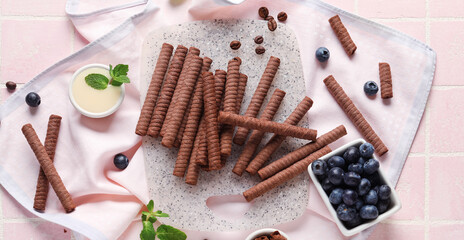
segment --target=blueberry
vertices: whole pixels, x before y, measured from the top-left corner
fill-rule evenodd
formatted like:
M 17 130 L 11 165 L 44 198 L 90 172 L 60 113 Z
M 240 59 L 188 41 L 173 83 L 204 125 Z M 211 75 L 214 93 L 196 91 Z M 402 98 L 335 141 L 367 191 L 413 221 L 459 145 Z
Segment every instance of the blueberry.
M 377 93 L 379 89 L 377 84 L 373 81 L 369 81 L 364 84 L 364 91 L 367 95 L 371 96 L 376 94 Z
M 373 205 L 377 204 L 378 200 L 378 195 L 376 191 L 374 190 L 370 190 L 364 197 L 364 202 L 367 204 Z
M 349 207 L 344 204 L 340 204 L 337 208 L 337 215 L 340 220 L 345 221 L 349 221 L 353 220 L 356 216 L 356 210 L 353 208 Z
M 379 213 L 377 208 L 375 206 L 371 205 L 366 205 L 362 207 L 360 211 L 360 217 L 363 219 L 369 219 L 367 220 L 375 219 L 377 218 Z
M 381 185 L 379 188 L 379 189 L 378 193 L 379 199 L 384 200 L 386 200 L 390 198 L 391 190 L 391 188 L 387 185 Z
M 344 193 L 343 189 L 339 188 L 333 189 L 329 196 L 329 200 L 331 204 L 337 205 L 341 203 L 342 201 L 343 193 Z
M 364 178 L 362 178 L 358 186 L 357 191 L 358 195 L 362 196 L 368 193 L 371 187 L 371 183 L 368 179 Z
M 29 92 L 31 93 L 28 93 L 25 99 L 26 103 L 31 107 L 37 107 L 39 106 L 41 102 L 41 98 L 40 97 L 37 93 L 33 92 Z
M 364 163 L 368 160 L 362 157 L 361 157 L 359 158 L 357 163 L 362 164 L 360 165 L 364 165 Z
M 373 159 L 369 159 L 368 161 L 364 163 L 363 168 L 364 173 L 368 174 L 372 174 L 378 170 L 379 168 L 379 162 L 377 160 Z
M 378 195 L 379 191 L 379 186 L 374 186 L 376 187 L 372 188 L 372 190 L 376 191 Z
M 338 185 L 342 183 L 343 179 L 344 172 L 341 168 L 337 167 L 333 167 L 335 168 L 331 168 L 328 173 L 328 177 L 329 181 L 335 185 Z
M 314 174 L 317 175 L 324 175 L 327 171 L 327 163 L 325 161 L 318 159 L 311 164 L 311 168 Z
M 370 158 L 371 158 L 374 153 L 374 148 L 372 144 L 365 142 L 367 143 L 363 143 L 359 148 L 360 153 L 361 157 L 369 159 Z
M 362 224 L 362 220 L 359 214 L 360 213 L 356 213 L 354 218 L 352 220 L 348 221 L 346 221 L 344 222 L 346 227 L 349 229 L 351 229 L 358 226 Z
M 316 175 L 316 179 L 317 178 L 319 182 L 321 182 L 325 179 L 327 178 L 327 173 L 323 175 Z
M 114 160 L 114 165 L 119 169 L 123 170 L 127 167 L 129 163 L 129 159 L 124 154 L 118 153 L 120 154 L 115 155 Z
M 355 147 L 350 147 L 344 152 L 343 157 L 345 160 L 346 161 L 350 163 L 353 163 L 357 162 L 360 156 L 359 149 Z
M 352 172 L 348 172 L 344 174 L 344 183 L 349 186 L 356 187 L 360 183 L 361 179 L 360 175 L 358 173 Z
M 333 189 L 334 185 L 330 182 L 328 178 L 326 178 L 321 181 L 321 185 L 324 190 L 324 191 L 329 192 Z
M 342 168 L 345 166 L 345 160 L 340 156 L 333 156 L 328 159 L 328 164 L 329 168 L 339 167 Z
M 321 62 L 325 62 L 329 59 L 330 55 L 330 53 L 328 49 L 324 47 L 321 47 L 317 49 L 315 54 L 318 61 Z
M 353 163 L 348 166 L 348 171 L 353 172 L 354 172 L 361 175 L 363 172 L 363 165 L 359 163 Z
M 344 190 L 342 198 L 343 198 L 343 202 L 347 205 L 350 206 L 354 205 L 357 200 L 358 196 L 356 192 L 357 191 L 355 191 L 351 189 L 348 189 Z
M 354 205 L 355 205 L 356 210 L 358 210 L 358 211 L 364 206 L 364 202 L 361 197 L 358 196 L 358 198 L 355 203 Z
M 388 200 L 379 200 L 376 206 L 377 206 L 379 213 L 380 214 L 381 214 L 387 211 L 389 207 L 390 203 L 390 199 L 386 199 Z

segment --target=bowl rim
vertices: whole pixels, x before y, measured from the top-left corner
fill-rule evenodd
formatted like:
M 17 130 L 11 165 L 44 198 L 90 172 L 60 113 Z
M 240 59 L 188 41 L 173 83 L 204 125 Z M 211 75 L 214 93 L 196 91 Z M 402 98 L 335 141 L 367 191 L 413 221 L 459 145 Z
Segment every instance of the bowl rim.
M 287 240 L 291 240 L 290 239 L 286 233 L 281 230 L 272 228 L 264 228 L 255 231 L 248 235 L 245 240 L 252 240 L 262 234 L 269 234 L 276 231 L 279 231 L 281 235 L 285 237 Z
M 99 113 L 90 112 L 86 110 L 79 106 L 74 98 L 72 90 L 73 89 L 73 85 L 75 81 L 78 74 L 87 69 L 96 67 L 99 68 L 103 68 L 109 70 L 109 66 L 104 64 L 96 63 L 91 63 L 93 64 L 88 64 L 83 66 L 74 72 L 74 73 L 69 84 L 68 91 L 69 98 L 73 106 L 83 115 L 92 118 L 103 118 L 108 116 L 112 114 L 117 110 L 118 110 L 122 103 L 124 99 L 125 95 L 125 87 L 123 83 L 121 86 L 121 94 L 118 100 L 114 106 L 107 110 L 103 112 Z
M 356 234 L 384 220 L 392 215 L 401 209 L 402 205 L 395 189 L 392 185 L 386 178 L 381 168 L 379 168 L 378 172 L 383 182 L 391 188 L 391 199 L 393 206 L 387 211 L 381 214 L 374 220 L 367 222 L 356 227 L 348 230 L 338 218 L 336 212 L 334 208 L 330 202 L 327 194 L 326 194 L 316 176 L 311 169 L 312 163 L 308 166 L 308 172 L 312 181 L 316 187 L 318 192 L 332 216 L 332 217 L 342 234 L 346 236 L 351 236 Z M 349 147 L 354 146 L 358 146 L 367 142 L 363 139 L 359 138 L 348 143 L 319 158 L 326 161 L 331 157 L 336 155 L 340 155 Z M 372 158 L 378 160 L 374 155 Z

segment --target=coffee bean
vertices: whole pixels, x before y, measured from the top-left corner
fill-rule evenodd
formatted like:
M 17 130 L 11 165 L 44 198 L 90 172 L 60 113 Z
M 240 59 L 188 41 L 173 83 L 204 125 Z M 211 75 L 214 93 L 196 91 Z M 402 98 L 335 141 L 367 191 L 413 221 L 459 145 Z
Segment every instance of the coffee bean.
M 256 36 L 254 39 L 254 41 L 256 44 L 260 44 L 263 43 L 264 38 L 262 37 L 264 36 L 258 35 L 260 36 Z
M 275 31 L 277 27 L 277 22 L 273 19 L 272 19 L 268 21 L 268 27 L 270 31 Z
M 230 43 L 230 48 L 234 50 L 236 50 L 240 48 L 241 46 L 241 45 L 240 41 L 235 40 Z
M 265 48 L 262 46 L 257 46 L 255 50 L 256 54 L 264 54 L 265 52 Z
M 284 12 L 280 12 L 277 17 L 278 20 L 282 22 L 287 20 L 287 14 Z
M 13 81 L 8 81 L 7 83 L 6 81 L 6 86 L 8 90 L 12 91 L 16 89 L 17 86 L 16 83 L 12 82 Z
M 274 17 L 273 17 L 269 15 L 269 16 L 266 17 L 265 20 L 268 21 L 272 19 L 274 19 Z
M 264 20 L 269 14 L 269 12 L 268 8 L 264 7 L 260 7 L 258 12 L 260 17 L 262 17 Z

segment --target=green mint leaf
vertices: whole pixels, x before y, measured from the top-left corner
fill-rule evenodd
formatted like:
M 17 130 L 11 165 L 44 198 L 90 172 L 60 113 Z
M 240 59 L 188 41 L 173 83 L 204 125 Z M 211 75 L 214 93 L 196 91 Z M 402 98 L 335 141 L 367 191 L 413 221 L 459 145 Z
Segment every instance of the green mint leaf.
M 111 78 L 112 78 L 116 77 L 114 76 L 114 72 L 111 63 L 109 66 L 109 71 Z
M 121 76 L 117 76 L 112 79 L 115 80 L 119 82 L 126 83 L 130 83 L 130 80 L 127 76 L 123 75 Z
M 158 210 L 158 211 L 155 212 L 155 216 L 160 217 L 168 217 L 170 216 L 166 213 L 162 213 L 164 212 Z
M 143 221 L 143 228 L 140 234 L 140 239 L 143 240 L 154 240 L 156 236 L 156 233 L 154 229 L 153 224 L 149 221 Z
M 150 216 L 148 219 L 148 221 L 152 222 L 150 223 L 155 223 L 157 220 L 158 219 L 154 216 Z
M 120 82 L 113 79 L 111 82 L 112 87 L 113 86 L 117 86 L 115 87 L 120 86 L 124 83 L 122 82 Z
M 127 73 L 129 70 L 129 69 L 128 65 L 120 64 L 119 64 L 115 66 L 113 70 L 114 74 L 115 77 L 120 76 L 127 75 Z
M 85 82 L 91 87 L 98 90 L 102 90 L 107 88 L 108 84 L 109 81 L 107 77 L 101 74 L 90 74 L 85 77 Z
M 152 200 L 151 199 L 147 205 L 147 209 L 151 212 L 153 212 L 154 206 L 154 201 Z
M 187 237 L 185 233 L 171 226 L 162 224 L 164 225 L 160 225 L 157 230 L 158 238 L 161 240 L 185 240 Z
M 142 221 L 147 221 L 147 216 L 146 215 L 142 215 L 141 219 L 142 217 Z

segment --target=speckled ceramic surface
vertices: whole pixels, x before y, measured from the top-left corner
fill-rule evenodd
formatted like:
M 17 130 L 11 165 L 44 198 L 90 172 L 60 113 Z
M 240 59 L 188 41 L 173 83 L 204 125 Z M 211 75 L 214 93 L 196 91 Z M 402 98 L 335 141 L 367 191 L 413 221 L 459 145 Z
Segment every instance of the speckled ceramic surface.
M 149 192 L 155 203 L 155 208 L 169 213 L 171 217 L 162 221 L 180 228 L 205 231 L 224 231 L 260 228 L 294 220 L 305 211 L 308 199 L 308 177 L 305 173 L 269 192 L 254 201 L 243 217 L 230 219 L 214 214 L 205 203 L 208 198 L 214 196 L 239 195 L 244 191 L 259 182 L 258 177 L 244 173 L 242 177 L 235 176 L 231 171 L 243 147 L 234 145 L 232 155 L 228 160 L 225 167 L 219 171 L 201 172 L 197 186 L 190 186 L 182 179 L 172 175 L 174 165 L 178 149 L 168 149 L 161 146 L 160 139 L 145 137 L 143 143 Z M 275 88 L 279 88 L 288 92 L 274 120 L 282 123 L 305 96 L 305 88 L 297 41 L 293 32 L 283 24 L 279 23 L 277 30 L 273 33 L 268 30 L 266 21 L 254 20 L 217 20 L 215 21 L 205 21 L 173 26 L 152 32 L 145 40 L 142 51 L 141 83 L 142 103 L 162 44 L 166 42 L 175 46 L 181 44 L 187 47 L 194 46 L 201 50 L 200 56 L 207 56 L 213 59 L 212 70 L 219 69 L 226 70 L 228 61 L 238 55 L 242 60 L 241 71 L 249 77 L 245 96 L 240 113 L 245 112 L 247 106 L 271 55 L 281 58 L 281 64 L 265 102 L 266 104 Z M 302 145 L 304 141 L 289 138 L 273 156 L 273 160 Z M 265 54 L 257 55 L 254 50 L 258 46 L 253 40 L 256 35 L 261 35 L 265 38 L 262 46 L 266 48 Z M 240 50 L 233 50 L 228 46 L 232 40 L 239 40 L 242 44 Z M 305 117 L 300 126 L 309 126 Z M 267 134 L 263 145 L 272 134 Z M 230 197 L 236 201 L 237 197 Z

